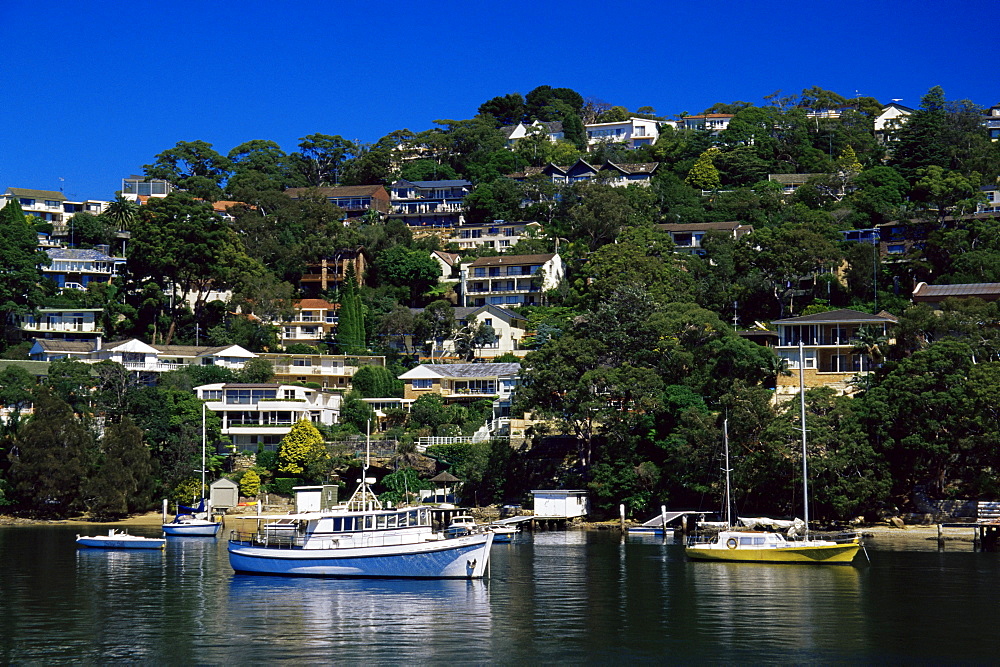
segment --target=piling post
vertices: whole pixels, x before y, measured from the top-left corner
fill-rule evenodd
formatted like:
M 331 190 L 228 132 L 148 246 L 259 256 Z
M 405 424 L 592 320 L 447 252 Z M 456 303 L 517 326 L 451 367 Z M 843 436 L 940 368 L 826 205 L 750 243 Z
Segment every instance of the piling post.
M 943 549 L 945 545 L 943 534 L 943 524 L 939 523 L 937 526 L 937 543 L 939 549 Z
M 623 535 L 626 531 L 625 518 L 625 506 L 623 502 L 619 507 L 620 511 L 620 529 Z

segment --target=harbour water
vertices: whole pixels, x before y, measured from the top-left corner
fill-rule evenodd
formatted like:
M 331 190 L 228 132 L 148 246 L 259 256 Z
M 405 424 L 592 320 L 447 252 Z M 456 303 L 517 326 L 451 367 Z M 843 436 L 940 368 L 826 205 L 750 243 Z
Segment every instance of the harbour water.
M 870 564 L 861 567 L 768 565 L 686 562 L 681 545 L 650 537 L 621 539 L 614 532 L 578 531 L 527 534 L 493 548 L 491 577 L 486 581 L 326 580 L 235 575 L 228 566 L 224 539 L 170 538 L 164 553 L 76 549 L 77 526 L 0 527 L 0 663 L 307 663 L 442 664 L 522 663 L 579 664 L 690 662 L 887 662 L 926 663 L 996 660 L 990 640 L 996 623 L 1000 554 L 974 552 L 968 543 L 938 553 L 935 544 L 869 546 Z M 155 536 L 156 529 L 133 529 L 133 533 Z

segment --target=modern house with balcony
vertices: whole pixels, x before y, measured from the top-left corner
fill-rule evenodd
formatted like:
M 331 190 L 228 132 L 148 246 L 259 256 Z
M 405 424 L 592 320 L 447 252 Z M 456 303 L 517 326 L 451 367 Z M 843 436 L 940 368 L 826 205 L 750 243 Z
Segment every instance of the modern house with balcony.
M 891 330 L 899 319 L 885 311 L 876 315 L 847 309 L 831 311 L 772 321 L 777 328 L 778 341 L 774 350 L 792 372 L 791 376 L 779 375 L 777 379 L 776 396 L 778 400 L 787 399 L 799 393 L 799 378 L 800 342 L 803 362 L 803 380 L 806 388 L 829 386 L 841 394 L 852 394 L 856 389 L 853 383 L 855 377 L 872 371 L 874 362 L 859 346 L 859 329 L 866 327 L 874 329 L 891 344 Z
M 363 366 L 385 366 L 385 356 L 351 355 L 303 354 L 268 353 L 258 353 L 256 357 L 269 361 L 273 367 L 276 381 L 282 383 L 316 383 L 326 390 L 338 390 L 345 391 L 350 388 L 353 375 Z
M 460 250 L 466 250 L 482 247 L 494 249 L 500 252 L 505 252 L 515 245 L 526 233 L 528 229 L 541 230 L 541 225 L 536 222 L 509 222 L 502 220 L 496 220 L 491 222 L 479 224 L 464 224 L 453 229 L 450 238 L 444 240 L 456 244 Z
M 733 118 L 735 114 L 700 114 L 684 116 L 680 121 L 682 129 L 706 131 L 716 136 L 723 131 L 728 128 L 729 124 Z
M 324 342 L 335 332 L 337 320 L 336 314 L 340 304 L 334 304 L 322 299 L 302 299 L 293 303 L 293 314 L 291 318 L 277 323 L 281 329 L 280 338 L 283 345 L 298 343 L 322 347 Z
M 477 359 L 489 360 L 510 353 L 523 356 L 528 352 L 522 349 L 520 344 L 527 331 L 527 321 L 524 317 L 509 309 L 491 305 L 474 307 L 454 307 L 453 311 L 457 327 L 461 328 L 473 321 L 492 327 L 496 338 L 492 344 L 476 349 Z M 454 336 L 444 339 L 427 341 L 435 358 L 447 358 L 456 359 Z M 403 352 L 420 348 L 423 341 L 414 341 L 411 335 L 406 335 L 404 341 L 389 344 Z M 411 312 L 416 316 L 423 312 L 423 308 L 410 308 Z
M 448 228 L 464 223 L 464 198 L 473 190 L 472 182 L 465 180 L 416 181 L 399 180 L 391 185 L 391 207 L 390 218 L 403 220 L 408 226 L 415 227 Z
M 564 275 L 564 267 L 559 254 L 541 254 L 537 255 L 502 255 L 495 257 L 483 257 L 462 265 L 462 306 L 478 306 L 488 305 L 513 307 L 531 305 L 543 305 L 541 296 L 545 291 L 556 288 Z
M 18 324 L 22 339 L 28 340 L 33 338 L 54 339 L 92 343 L 104 334 L 98 320 L 103 312 L 101 308 L 73 308 L 43 307 L 32 313 L 20 316 Z
M 206 408 L 218 414 L 222 420 L 222 434 L 230 439 L 237 452 L 255 453 L 259 450 L 273 451 L 277 449 L 283 437 L 288 434 L 295 423 L 305 419 L 317 424 L 332 425 L 338 421 L 341 401 L 340 395 L 302 387 L 272 383 L 251 384 L 247 383 L 216 383 L 196 387 L 194 391 L 200 399 L 206 401 Z
M 643 118 L 633 117 L 625 121 L 585 124 L 588 152 L 601 143 L 620 143 L 632 149 L 642 146 L 652 145 L 659 136 L 659 121 Z
M 173 185 L 167 181 L 162 179 L 148 179 L 143 176 L 137 175 L 133 175 L 122 179 L 121 190 L 123 197 L 132 201 L 145 201 L 150 198 L 164 198 L 174 190 Z
M 53 225 L 51 237 L 71 240 L 72 232 L 69 222 L 75 213 L 86 212 L 97 216 L 104 211 L 110 202 L 99 200 L 69 201 L 62 192 L 19 188 L 8 188 L 0 197 L 0 209 L 9 202 L 17 200 L 25 214 Z
M 49 256 L 50 265 L 41 267 L 43 276 L 53 281 L 60 290 L 68 289 L 85 290 L 91 282 L 110 284 L 113 278 L 118 275 L 118 269 L 126 264 L 126 258 L 109 256 L 107 245 L 94 249 L 52 248 L 46 248 L 45 252 Z
M 309 197 L 315 197 L 322 198 L 345 211 L 345 220 L 349 222 L 365 215 L 370 211 L 375 211 L 382 220 L 390 211 L 390 198 L 384 187 L 380 185 L 361 185 L 357 186 L 347 186 L 304 188 L 289 188 L 284 193 L 292 199 L 299 199 Z
M 404 381 L 404 399 L 416 399 L 428 393 L 438 393 L 447 403 L 477 401 L 475 400 L 501 398 L 509 400 L 518 383 L 519 363 L 462 363 L 458 364 L 423 364 L 408 371 L 398 377 Z
M 669 234 L 675 246 L 675 251 L 679 253 L 698 254 L 703 256 L 702 241 L 708 233 L 716 233 L 730 236 L 734 239 L 739 239 L 753 231 L 753 227 L 749 225 L 744 225 L 738 222 L 710 222 L 706 223 L 657 224 L 656 228 Z

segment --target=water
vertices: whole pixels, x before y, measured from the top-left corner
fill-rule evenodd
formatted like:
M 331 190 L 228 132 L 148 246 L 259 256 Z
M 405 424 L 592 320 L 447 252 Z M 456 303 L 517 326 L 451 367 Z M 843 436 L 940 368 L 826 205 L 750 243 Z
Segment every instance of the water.
M 690 662 L 890 662 L 994 661 L 991 638 L 998 609 L 995 586 L 1000 576 L 1000 555 L 974 553 L 966 542 L 939 553 L 931 544 L 869 546 L 872 562 L 866 567 L 766 565 L 686 562 L 681 546 L 647 537 L 625 540 L 609 532 L 557 532 L 520 535 L 514 543 L 493 546 L 492 576 L 487 582 L 300 579 L 235 575 L 228 566 L 224 539 L 170 538 L 165 552 L 78 550 L 72 540 L 80 528 L 65 526 L 0 528 L 0 663 L 67 663 L 150 662 L 187 664 L 336 662 L 349 664 L 538 663 L 580 664 Z M 156 535 L 152 527 L 134 533 Z

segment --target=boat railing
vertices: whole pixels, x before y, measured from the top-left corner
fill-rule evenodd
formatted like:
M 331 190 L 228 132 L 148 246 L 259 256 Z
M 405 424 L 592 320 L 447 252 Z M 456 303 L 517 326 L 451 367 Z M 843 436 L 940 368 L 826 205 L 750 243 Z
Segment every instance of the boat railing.
M 790 542 L 801 542 L 809 540 L 823 540 L 833 542 L 846 544 L 858 541 L 859 537 L 859 533 L 852 531 L 847 531 L 838 533 L 819 533 L 813 532 L 807 537 L 803 535 L 796 535 L 786 536 L 786 540 Z
M 229 541 L 232 543 L 247 546 L 264 546 L 272 548 L 300 548 L 304 545 L 302 538 L 296 535 L 284 534 L 267 531 L 255 532 L 242 532 L 235 530 L 231 531 Z

